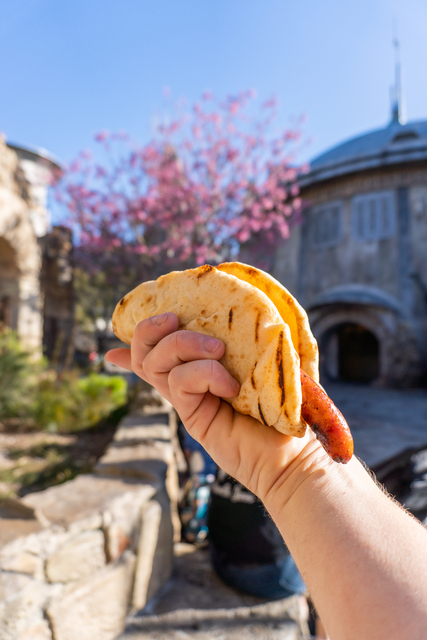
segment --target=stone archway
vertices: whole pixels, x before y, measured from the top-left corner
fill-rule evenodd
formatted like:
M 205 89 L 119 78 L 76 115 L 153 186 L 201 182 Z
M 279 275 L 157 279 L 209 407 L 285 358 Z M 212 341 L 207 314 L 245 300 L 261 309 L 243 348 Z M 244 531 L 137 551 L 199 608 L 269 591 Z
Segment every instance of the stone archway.
M 329 379 L 364 384 L 368 384 L 379 378 L 380 366 L 380 347 L 378 339 L 371 331 L 361 324 L 352 322 L 346 322 L 334 326 L 325 333 L 322 340 L 323 360 L 322 364 L 323 372 Z
M 337 305 L 326 306 L 309 313 L 312 331 L 319 344 L 321 377 L 325 376 L 329 380 L 345 380 L 364 383 L 369 383 L 375 381 L 386 383 L 389 376 L 393 358 L 393 349 L 399 318 L 391 310 L 381 309 L 368 305 Z M 361 353 L 357 363 L 351 364 L 351 355 L 347 352 L 347 358 L 344 354 L 346 342 L 353 342 L 355 350 L 358 342 Z M 349 370 L 353 366 L 355 371 L 354 376 L 349 375 Z M 366 367 L 366 376 L 361 374 L 362 369 Z

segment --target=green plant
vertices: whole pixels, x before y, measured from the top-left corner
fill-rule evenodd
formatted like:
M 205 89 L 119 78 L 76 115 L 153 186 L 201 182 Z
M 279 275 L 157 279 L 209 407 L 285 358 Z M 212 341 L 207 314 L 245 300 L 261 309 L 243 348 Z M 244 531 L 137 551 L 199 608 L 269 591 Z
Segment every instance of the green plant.
M 94 425 L 111 412 L 126 403 L 127 399 L 127 382 L 122 376 L 109 376 L 96 373 L 92 373 L 87 376 L 79 379 L 78 384 L 78 388 L 84 399 L 84 420 L 88 426 Z
M 125 379 L 119 376 L 110 376 L 96 373 L 92 373 L 88 376 L 80 377 L 77 371 L 73 370 L 59 375 L 54 371 L 47 372 L 40 381 L 38 389 L 35 417 L 37 424 L 48 430 L 57 432 L 77 431 L 92 426 L 108 415 L 114 410 L 127 402 L 127 384 Z
M 33 413 L 35 400 L 35 391 L 39 375 L 45 365 L 41 359 L 36 360 L 33 354 L 21 345 L 16 332 L 3 327 L 0 331 L 0 418 L 15 417 L 31 417 Z
M 91 427 L 127 402 L 127 382 L 123 377 L 94 373 L 82 377 L 77 369 L 59 373 L 53 369 L 48 369 L 45 359 L 36 360 L 33 355 L 21 345 L 15 332 L 3 328 L 0 332 L 0 419 L 18 419 L 33 423 L 35 427 L 56 432 L 76 431 Z

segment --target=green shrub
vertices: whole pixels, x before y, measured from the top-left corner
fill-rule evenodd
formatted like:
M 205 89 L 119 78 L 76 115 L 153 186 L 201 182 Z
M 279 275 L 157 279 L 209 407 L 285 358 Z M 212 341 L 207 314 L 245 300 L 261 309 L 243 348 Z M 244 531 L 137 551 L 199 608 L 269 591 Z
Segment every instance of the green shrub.
M 109 376 L 96 373 L 92 373 L 87 376 L 79 379 L 78 387 L 83 396 L 85 409 L 84 414 L 84 421 L 89 425 L 95 424 L 118 407 L 124 405 L 127 400 L 127 381 L 121 376 Z
M 114 410 L 127 402 L 127 384 L 125 378 L 118 376 L 111 376 L 95 373 L 80 378 L 77 371 L 66 372 L 60 375 L 50 371 L 40 382 L 38 392 L 38 400 L 35 415 L 36 422 L 43 428 L 54 432 L 76 431 L 92 426 L 108 415 Z
M 42 361 L 35 361 L 33 354 L 21 346 L 16 333 L 6 328 L 2 328 L 0 332 L 0 418 L 7 417 L 21 417 L 25 418 L 32 417 L 35 400 L 35 390 L 40 373 L 45 365 Z
M 119 407 L 127 403 L 127 383 L 124 377 L 93 373 L 83 377 L 77 369 L 60 373 L 47 367 L 46 361 L 41 360 L 36 361 L 30 352 L 24 349 L 20 344 L 16 333 L 3 329 L 0 333 L 0 419 L 29 419 L 40 429 L 63 432 L 79 430 L 93 426 Z

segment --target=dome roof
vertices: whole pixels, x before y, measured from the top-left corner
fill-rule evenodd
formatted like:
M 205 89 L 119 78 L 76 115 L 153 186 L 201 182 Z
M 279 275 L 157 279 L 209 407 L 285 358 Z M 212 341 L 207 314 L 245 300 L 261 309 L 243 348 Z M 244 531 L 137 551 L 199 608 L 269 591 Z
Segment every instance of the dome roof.
M 302 187 L 343 175 L 385 166 L 427 160 L 427 120 L 403 124 L 393 121 L 387 126 L 353 138 L 336 146 L 315 158 L 310 164 L 310 171 L 299 181 Z

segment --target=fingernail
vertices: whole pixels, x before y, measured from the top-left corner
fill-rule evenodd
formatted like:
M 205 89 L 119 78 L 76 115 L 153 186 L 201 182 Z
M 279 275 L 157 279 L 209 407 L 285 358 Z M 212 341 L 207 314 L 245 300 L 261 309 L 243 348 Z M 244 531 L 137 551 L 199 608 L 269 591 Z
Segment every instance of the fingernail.
M 165 323 L 168 317 L 168 313 L 166 313 L 152 317 L 152 322 L 158 326 L 160 326 Z
M 202 346 L 204 350 L 211 353 L 215 351 L 216 351 L 220 344 L 220 341 L 217 339 L 209 336 L 205 336 L 202 340 Z

